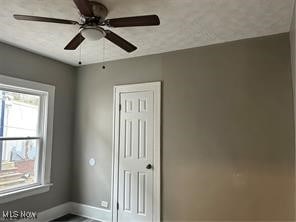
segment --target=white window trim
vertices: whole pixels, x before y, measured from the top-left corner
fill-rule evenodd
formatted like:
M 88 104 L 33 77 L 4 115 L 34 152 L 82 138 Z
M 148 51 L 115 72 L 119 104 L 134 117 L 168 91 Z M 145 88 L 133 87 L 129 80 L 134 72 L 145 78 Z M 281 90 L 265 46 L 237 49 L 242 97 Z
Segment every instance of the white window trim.
M 10 202 L 16 200 L 34 195 L 43 193 L 49 191 L 50 187 L 54 184 L 48 184 L 44 185 L 41 185 L 29 187 L 27 187 L 23 189 L 15 191 L 13 191 L 0 195 L 0 204 Z
M 4 75 L 0 75 L 0 87 L 8 89 L 10 88 L 14 90 L 17 89 L 28 93 L 29 92 L 46 95 L 43 100 L 43 104 L 41 104 L 41 108 L 43 108 L 43 116 L 41 116 L 44 126 L 42 130 L 42 143 L 41 152 L 42 150 L 41 159 L 42 161 L 40 165 L 40 184 L 36 184 L 32 186 L 28 187 L 20 188 L 20 189 L 1 194 L 0 195 L 0 204 L 12 201 L 37 194 L 43 193 L 49 191 L 51 185 L 50 178 L 51 169 L 52 149 L 53 129 L 54 109 L 54 105 L 55 87 L 51 85 L 10 77 Z

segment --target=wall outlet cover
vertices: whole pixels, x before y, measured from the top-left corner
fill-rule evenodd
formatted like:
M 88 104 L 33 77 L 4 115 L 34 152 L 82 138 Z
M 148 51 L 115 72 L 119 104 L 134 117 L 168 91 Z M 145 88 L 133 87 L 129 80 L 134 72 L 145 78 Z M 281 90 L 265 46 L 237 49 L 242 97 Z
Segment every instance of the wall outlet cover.
M 101 206 L 105 208 L 108 208 L 108 202 L 106 201 L 101 201 Z

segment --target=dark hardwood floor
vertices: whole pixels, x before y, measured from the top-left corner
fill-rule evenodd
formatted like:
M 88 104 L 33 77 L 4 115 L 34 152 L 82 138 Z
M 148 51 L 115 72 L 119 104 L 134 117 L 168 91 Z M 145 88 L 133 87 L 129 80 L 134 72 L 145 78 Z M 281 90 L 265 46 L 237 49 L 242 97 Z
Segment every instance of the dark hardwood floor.
M 64 216 L 56 219 L 52 221 L 66 221 L 81 222 L 98 222 L 100 221 L 90 219 L 75 215 L 71 214 L 68 214 Z

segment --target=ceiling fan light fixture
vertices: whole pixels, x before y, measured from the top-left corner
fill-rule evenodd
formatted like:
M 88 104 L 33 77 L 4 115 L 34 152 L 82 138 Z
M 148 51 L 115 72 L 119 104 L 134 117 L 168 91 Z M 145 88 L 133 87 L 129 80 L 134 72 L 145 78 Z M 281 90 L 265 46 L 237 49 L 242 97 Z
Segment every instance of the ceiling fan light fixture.
M 80 32 L 83 37 L 91 41 L 94 41 L 104 38 L 106 34 L 103 29 L 97 28 L 82 28 Z

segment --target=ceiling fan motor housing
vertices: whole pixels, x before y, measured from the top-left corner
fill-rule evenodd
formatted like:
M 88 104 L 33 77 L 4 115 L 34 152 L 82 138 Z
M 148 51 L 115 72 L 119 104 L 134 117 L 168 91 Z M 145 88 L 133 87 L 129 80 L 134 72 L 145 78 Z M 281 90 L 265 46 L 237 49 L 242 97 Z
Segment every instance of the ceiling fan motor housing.
M 99 20 L 102 22 L 103 22 L 107 16 L 108 14 L 108 9 L 102 4 L 98 2 L 94 1 L 90 1 L 90 5 L 91 4 L 94 16 L 95 16 L 101 19 Z

